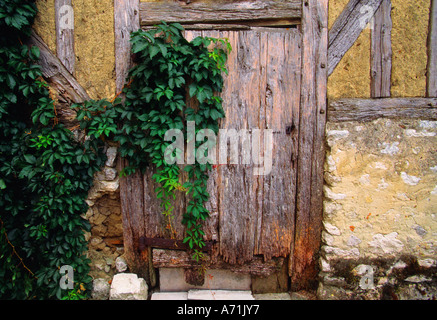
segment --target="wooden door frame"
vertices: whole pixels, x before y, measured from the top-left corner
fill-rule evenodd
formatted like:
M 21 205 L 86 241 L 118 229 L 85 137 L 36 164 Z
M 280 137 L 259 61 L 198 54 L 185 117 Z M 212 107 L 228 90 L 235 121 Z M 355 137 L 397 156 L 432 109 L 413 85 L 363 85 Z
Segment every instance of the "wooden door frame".
M 289 274 L 291 278 L 291 289 L 295 291 L 314 287 L 317 281 L 318 265 L 318 253 L 320 248 L 323 211 L 323 169 L 325 154 L 324 142 L 325 138 L 327 82 L 328 32 L 328 0 L 302 0 L 302 16 L 301 20 L 302 40 L 302 83 L 300 107 L 296 207 L 295 235 L 289 262 Z M 155 281 L 150 260 L 150 250 L 140 246 L 138 236 L 134 234 L 139 226 L 133 224 L 132 216 L 138 207 L 141 211 L 142 189 L 142 179 L 134 177 L 137 182 L 138 190 L 128 195 L 121 195 L 123 218 L 123 228 L 125 253 L 130 263 L 131 270 L 143 276 L 149 284 L 153 286 Z M 114 8 L 116 75 L 116 85 L 117 91 L 121 90 L 131 63 L 129 33 L 140 28 L 140 0 L 114 0 Z M 128 187 L 126 178 L 120 178 L 120 188 Z M 135 194 L 139 197 L 136 201 L 132 198 Z M 140 257 L 144 262 L 139 262 Z

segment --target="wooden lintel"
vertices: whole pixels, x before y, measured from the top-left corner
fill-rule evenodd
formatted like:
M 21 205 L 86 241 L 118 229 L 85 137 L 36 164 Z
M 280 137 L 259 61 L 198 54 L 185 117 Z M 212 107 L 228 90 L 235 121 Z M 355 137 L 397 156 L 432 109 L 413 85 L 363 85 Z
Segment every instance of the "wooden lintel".
M 336 122 L 353 121 L 366 122 L 375 120 L 379 118 L 390 118 L 394 119 L 399 118 L 414 119 L 437 120 L 437 98 L 386 98 L 382 99 L 342 99 L 330 102 L 328 110 L 328 121 Z
M 260 276 L 268 276 L 280 270 L 284 262 L 284 258 L 280 257 L 271 259 L 265 262 L 262 257 L 254 256 L 252 260 L 240 265 L 241 264 L 230 264 L 223 261 L 222 259 L 214 260 L 207 254 L 204 255 L 204 259 L 200 262 L 196 262 L 187 251 L 178 250 L 152 249 L 153 263 L 153 268 L 197 268 L 200 266 L 210 269 L 226 269 L 235 272 L 255 275 Z
M 277 1 L 271 0 L 257 1 L 237 0 L 239 1 L 218 0 L 213 2 L 207 1 L 181 1 L 166 0 L 157 2 L 140 2 L 140 22 L 142 26 L 158 24 L 165 16 L 166 22 L 191 23 L 217 23 L 241 21 L 271 20 L 278 19 L 301 19 L 301 12 L 302 0 Z

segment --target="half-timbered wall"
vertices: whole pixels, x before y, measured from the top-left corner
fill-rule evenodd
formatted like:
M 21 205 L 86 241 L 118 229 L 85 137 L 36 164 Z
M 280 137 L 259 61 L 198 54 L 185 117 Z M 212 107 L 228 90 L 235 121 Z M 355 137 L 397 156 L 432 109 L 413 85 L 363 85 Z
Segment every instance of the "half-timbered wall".
M 264 239 L 280 235 L 277 230 L 263 227 L 271 217 L 263 210 L 258 211 L 245 227 L 253 231 L 250 241 L 254 258 L 245 264 L 246 272 L 263 276 L 285 264 L 289 284 L 299 284 L 299 280 L 320 276 L 319 298 L 357 298 L 406 297 L 410 294 L 423 295 L 430 290 L 437 262 L 435 214 L 436 202 L 436 101 L 431 97 L 436 97 L 436 1 L 426 0 L 330 0 L 329 5 L 329 41 L 326 49 L 339 48 L 332 54 L 339 57 L 333 66 L 328 53 L 327 61 L 317 60 L 315 64 L 303 64 L 300 73 L 309 76 L 301 78 L 302 93 L 299 110 L 290 110 L 299 114 L 301 128 L 312 126 L 312 131 L 300 130 L 299 135 L 283 138 L 293 161 L 310 163 L 313 154 L 322 153 L 325 163 L 312 162 L 310 171 L 301 166 L 292 167 L 298 177 L 290 187 L 290 193 L 295 192 L 295 202 L 286 202 L 290 209 L 294 204 L 294 236 L 290 246 L 277 246 Z M 123 73 L 127 70 L 130 57 L 128 51 L 120 53 L 126 57 L 120 60 L 117 56 L 130 31 L 153 22 L 145 22 L 156 13 L 139 9 L 152 8 L 154 1 L 132 1 L 125 9 L 132 13 L 123 17 L 128 28 L 122 33 L 117 33 L 117 22 L 124 22 L 116 13 L 122 1 L 71 1 L 74 12 L 73 30 L 63 36 L 57 33 L 56 17 L 61 6 L 69 1 L 37 0 L 40 15 L 36 19 L 34 43 L 43 48 L 42 53 L 44 75 L 59 94 L 59 110 L 64 112 L 64 121 L 75 127 L 67 105 L 90 98 L 112 98 L 123 85 Z M 92 276 L 108 278 L 115 272 L 115 259 L 121 255 L 126 237 L 121 221 L 120 181 L 116 174 L 115 146 L 107 146 L 112 160 L 97 177 L 88 202 L 92 209 L 85 215 L 94 224 L 89 236 Z M 318 15 L 323 21 L 323 8 L 312 5 L 323 1 L 304 1 L 310 5 L 298 6 L 294 0 L 287 4 L 290 14 L 284 17 L 280 1 L 275 4 L 271 14 L 277 16 L 273 19 L 264 13 L 254 17 L 251 11 L 252 27 L 279 28 L 295 24 L 302 34 L 278 32 L 251 36 L 252 32 L 240 27 L 243 49 L 257 45 L 260 53 L 272 41 L 290 41 L 297 37 L 313 46 L 301 46 L 301 61 L 318 53 L 323 57 L 324 43 L 318 40 L 326 30 L 318 29 L 320 21 L 298 19 Z M 346 290 L 360 281 L 360 270 L 352 271 L 359 265 L 372 266 L 376 276 L 374 293 L 362 289 L 357 296 Z M 365 25 L 353 36 L 341 32 L 361 25 L 353 19 L 357 5 L 378 6 L 372 24 Z M 138 258 L 147 263 L 147 272 L 152 284 L 156 284 L 152 267 L 167 266 L 169 250 L 157 251 L 156 261 L 152 261 L 152 249 L 138 251 Z M 247 60 L 253 52 L 236 59 L 251 64 L 279 66 L 298 64 L 289 54 L 285 61 L 277 58 L 281 50 L 279 46 L 269 59 Z M 226 269 L 239 259 L 248 261 L 249 257 L 228 249 L 226 242 L 217 251 L 226 259 L 214 262 Z M 198 29 L 213 24 L 218 28 L 223 22 L 205 9 L 206 20 L 199 24 Z M 328 76 L 328 108 L 305 108 L 314 105 L 324 106 L 324 83 L 310 80 L 324 77 Z M 323 203 L 323 225 L 314 224 L 311 216 Z M 283 192 L 262 205 L 266 207 L 293 197 Z M 276 85 L 270 82 L 291 80 L 267 77 L 269 70 L 265 68 L 266 77 L 259 80 L 271 87 Z M 219 215 L 212 215 L 208 237 L 215 238 L 213 225 L 221 219 Z M 255 178 L 264 192 L 271 192 L 271 184 L 261 178 Z M 272 107 L 281 105 L 282 101 L 266 101 L 255 108 Z M 218 16 L 228 14 L 219 0 L 215 3 Z M 228 205 L 218 197 L 211 201 L 211 208 Z M 178 262 L 182 268 L 193 267 L 184 256 Z M 239 78 L 250 79 L 261 76 L 245 72 Z M 271 222 L 287 229 L 287 219 Z M 139 185 L 150 187 L 142 177 L 134 177 Z M 327 116 L 326 140 L 318 141 L 313 138 L 324 134 Z M 299 73 L 299 69 L 290 68 L 286 73 L 294 77 Z M 264 198 L 255 192 L 248 195 L 256 201 Z M 268 257 L 280 256 L 266 263 L 262 260 L 264 255 Z M 148 244 L 139 242 L 135 244 L 146 249 Z M 228 30 L 219 31 L 229 36 L 233 31 Z M 228 120 L 240 123 L 229 114 Z M 152 193 L 140 193 L 150 199 Z M 390 291 L 395 284 L 400 291 Z M 178 18 L 177 9 L 170 13 Z M 310 202 L 313 197 L 324 201 Z M 136 227 L 146 230 L 145 223 Z M 242 88 L 243 96 L 250 87 Z M 366 10 L 357 10 L 366 17 Z M 124 205 L 135 206 L 135 201 Z M 280 113 L 279 118 L 290 115 Z M 311 248 L 308 252 L 298 248 Z M 404 289 L 413 284 L 414 289 Z M 224 174 L 217 171 L 217 178 Z M 312 188 L 321 184 L 324 188 Z M 340 23 L 342 14 L 345 24 Z

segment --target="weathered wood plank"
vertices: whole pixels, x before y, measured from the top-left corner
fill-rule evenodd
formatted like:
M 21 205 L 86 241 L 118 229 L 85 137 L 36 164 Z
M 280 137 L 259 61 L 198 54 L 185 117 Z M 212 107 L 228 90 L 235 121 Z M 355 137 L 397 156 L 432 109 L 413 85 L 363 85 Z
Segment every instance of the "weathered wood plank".
M 120 197 L 122 212 L 123 233 L 124 255 L 130 271 L 136 273 L 145 279 L 147 283 L 153 287 L 157 283 L 151 261 L 151 248 L 145 246 L 138 240 L 145 235 L 146 227 L 145 229 L 144 206 L 144 193 L 143 176 L 137 169 L 137 172 L 127 177 L 120 177 Z M 119 172 L 128 165 L 128 161 L 119 157 L 117 165 Z
M 60 60 L 71 74 L 74 74 L 75 66 L 74 36 L 74 16 L 72 4 L 72 0 L 55 0 L 55 15 L 56 35 L 57 55 Z
M 343 99 L 330 102 L 328 113 L 328 121 L 336 122 L 351 121 L 367 122 L 375 120 L 379 118 L 393 118 L 391 119 L 401 118 L 437 120 L 437 98 L 387 98 L 385 99 Z
M 253 167 L 244 161 L 239 147 L 239 155 L 236 164 L 229 158 L 217 168 L 218 178 L 219 228 L 219 245 L 220 255 L 230 264 L 243 263 L 252 259 L 254 246 L 254 218 L 260 210 L 253 207 L 253 196 L 252 189 L 256 180 L 253 175 Z M 223 106 L 226 116 L 220 123 L 220 129 L 234 129 L 238 131 L 242 129 L 248 129 L 252 126 L 259 127 L 251 122 L 253 118 L 249 113 L 249 107 L 254 114 L 258 114 L 259 101 L 255 101 L 258 97 L 252 93 L 257 91 L 258 75 L 258 50 L 251 50 L 260 46 L 259 39 L 252 31 L 235 32 L 230 30 L 227 35 L 234 51 L 229 55 L 227 64 L 229 75 L 224 77 L 224 87 L 222 95 L 223 101 Z M 229 145 L 219 137 L 218 142 L 221 147 Z M 245 143 L 250 143 L 246 139 Z
M 147 238 L 163 238 L 181 240 L 185 238 L 185 229 L 181 222 L 186 209 L 186 201 L 184 192 L 176 192 L 176 199 L 171 201 L 173 208 L 172 215 L 167 218 L 162 214 L 164 210 L 161 206 L 161 199 L 158 199 L 155 191 L 159 186 L 152 177 L 156 172 L 155 166 L 149 166 L 145 171 L 143 175 L 144 195 L 144 202 L 145 234 Z M 180 178 L 180 183 L 183 184 L 186 180 L 186 174 L 181 167 Z
M 391 79 L 392 57 L 391 34 L 392 27 L 391 10 L 391 0 L 384 0 L 374 16 L 374 20 L 371 35 L 371 98 L 385 98 L 391 96 Z
M 189 1 L 181 1 L 166 0 L 157 2 L 144 2 L 140 3 L 140 15 L 141 25 L 153 25 L 158 23 L 165 18 L 165 22 L 192 23 L 212 23 L 216 22 L 221 23 L 225 22 L 246 21 L 253 21 L 265 19 L 299 19 L 301 16 L 301 0 L 282 0 L 276 1 L 272 0 L 254 1 L 243 0 L 231 1 L 226 0 L 210 1 L 201 1 L 197 0 Z
M 72 101 L 76 103 L 79 103 L 90 99 L 89 95 L 65 67 L 62 63 L 50 50 L 41 38 L 33 31 L 28 43 L 37 46 L 40 50 L 40 56 L 38 63 L 42 69 L 43 77 L 60 92 L 66 92 Z
M 328 76 L 331 75 L 334 70 L 344 55 L 350 48 L 358 38 L 360 34 L 381 4 L 383 0 L 350 0 L 346 7 L 334 23 L 329 33 L 328 54 Z
M 219 219 L 219 241 L 220 253 L 226 261 L 232 264 L 249 262 L 255 254 L 264 255 L 266 259 L 277 256 L 287 256 L 290 252 L 294 222 L 295 171 L 291 162 L 297 157 L 297 130 L 293 131 L 298 125 L 300 90 L 300 32 L 295 30 L 255 29 L 251 31 L 233 32 L 222 32 L 223 36 L 229 39 L 234 49 L 228 60 L 229 76 L 225 76 L 225 86 L 222 94 L 226 116 L 221 122 L 221 129 L 272 129 L 277 133 L 273 139 L 272 157 L 275 162 L 271 172 L 263 175 L 254 176 L 254 170 L 260 165 L 253 163 L 253 154 L 249 156 L 249 162 L 245 162 L 241 148 L 237 164 L 232 164 L 229 159 L 217 168 L 217 175 Z M 260 156 L 265 157 L 264 139 L 266 132 L 262 131 L 260 137 Z M 220 140 L 218 145 L 222 146 L 225 142 Z M 252 135 L 246 143 L 251 143 Z M 287 135 L 287 127 L 291 128 Z
M 427 81 L 427 97 L 437 97 L 437 0 L 432 0 L 431 4 L 430 17 L 429 29 L 428 44 L 428 58 Z
M 267 276 L 280 270 L 284 262 L 284 258 L 275 258 L 265 262 L 262 257 L 257 256 L 247 263 L 240 265 L 230 264 L 220 259 L 214 262 L 208 254 L 204 254 L 204 259 L 199 263 L 193 260 L 190 253 L 186 251 L 178 250 L 153 249 L 153 266 L 156 268 L 197 268 L 200 266 L 210 269 L 226 269 L 234 272 L 250 274 L 260 276 Z
M 114 26 L 115 40 L 116 88 L 117 92 L 121 91 L 125 83 L 128 72 L 132 65 L 130 38 L 130 33 L 139 29 L 140 28 L 139 19 L 139 0 L 116 0 L 114 3 Z
M 301 35 L 296 29 L 289 32 L 266 32 L 267 40 L 265 44 L 267 52 L 265 69 L 265 92 L 262 98 L 261 108 L 265 114 L 265 128 L 269 128 L 274 130 L 272 154 L 273 164 L 271 172 L 258 178 L 264 187 L 261 197 L 262 206 L 261 227 L 256 253 L 263 254 L 267 260 L 275 256 L 288 256 L 293 242 L 297 168 L 296 164 L 298 144 L 299 109 L 300 103 L 301 57 Z
M 323 190 L 324 137 L 326 114 L 327 63 L 328 31 L 328 0 L 312 0 L 303 5 L 302 30 L 303 37 L 302 50 L 302 76 L 299 133 L 299 146 L 297 192 L 296 201 L 296 218 L 294 248 L 294 253 L 291 257 L 289 273 L 291 277 L 291 285 L 293 290 L 297 290 L 311 287 L 315 281 L 317 273 L 317 257 L 320 246 L 322 214 Z

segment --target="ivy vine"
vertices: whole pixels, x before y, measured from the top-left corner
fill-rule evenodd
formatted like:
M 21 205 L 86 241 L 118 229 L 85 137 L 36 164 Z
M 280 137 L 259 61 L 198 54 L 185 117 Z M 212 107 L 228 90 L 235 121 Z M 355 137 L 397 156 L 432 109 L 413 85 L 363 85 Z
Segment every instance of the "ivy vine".
M 87 298 L 91 287 L 89 260 L 86 256 L 87 246 L 83 232 L 90 230 L 89 222 L 82 217 L 89 207 L 85 202 L 95 174 L 105 163 L 105 139 L 119 141 L 121 155 L 129 160 L 129 166 L 121 173 L 126 175 L 153 165 L 156 171 L 153 178 L 159 185 L 156 192 L 166 217 L 171 220 L 173 210 L 172 201 L 178 192 L 184 192 L 190 198 L 182 222 L 186 227 L 185 241 L 193 251 L 193 259 L 201 260 L 204 245 L 202 223 L 209 215 L 204 203 L 210 198 L 206 188 L 211 163 L 186 165 L 184 169 L 188 174 L 188 181 L 182 182 L 179 176 L 182 170 L 178 165 L 165 163 L 165 150 L 172 143 L 164 139 L 168 129 L 186 129 L 186 121 L 194 121 L 198 129 L 210 129 L 218 133 L 218 119 L 224 117 L 221 98 L 216 95 L 222 88 L 226 57 L 231 48 L 227 40 L 199 37 L 190 42 L 183 37 L 181 25 L 163 23 L 151 30 L 134 32 L 131 39 L 133 52 L 137 57 L 137 65 L 129 72 L 129 81 L 124 90 L 124 99 L 90 101 L 73 105 L 81 128 L 86 135 L 80 140 L 57 119 L 55 98 L 51 93 L 36 62 L 40 56 L 38 48 L 25 45 L 37 11 L 34 1 L 6 0 L 0 2 L 0 299 L 45 299 L 49 298 L 70 299 Z M 73 290 L 61 290 L 59 268 L 64 265 L 73 266 L 75 286 Z M 197 106 L 185 104 L 187 96 L 197 101 Z M 195 139 L 184 134 L 188 142 Z M 195 140 L 196 148 L 203 142 Z
M 188 173 L 188 181 L 182 182 L 180 177 L 181 167 L 176 164 L 169 164 L 166 160 L 166 150 L 172 142 L 165 139 L 166 131 L 173 129 L 181 130 L 187 143 L 194 142 L 196 149 L 205 142 L 194 139 L 200 129 L 210 129 L 217 135 L 219 128 L 218 119 L 223 118 L 225 114 L 222 107 L 222 99 L 217 95 L 223 88 L 223 73 L 227 73 L 225 66 L 227 55 L 232 49 L 227 40 L 208 37 L 198 37 L 188 42 L 181 33 L 185 30 L 179 23 L 169 24 L 163 22 L 152 29 L 135 31 L 131 34 L 132 52 L 135 56 L 136 64 L 129 72 L 126 85 L 123 91 L 124 99 L 117 98 L 110 102 L 106 100 L 90 101 L 72 106 L 77 112 L 77 117 L 81 122 L 81 128 L 88 135 L 98 139 L 102 134 L 119 143 L 119 151 L 121 156 L 128 160 L 129 164 L 120 174 L 125 177 L 139 170 L 143 172 L 151 165 L 156 173 L 152 177 L 159 186 L 156 190 L 157 198 L 161 200 L 162 213 L 173 231 L 173 202 L 177 192 L 184 192 L 188 198 L 187 210 L 181 222 L 186 226 L 186 236 L 184 240 L 193 252 L 193 258 L 198 261 L 203 257 L 202 249 L 205 245 L 203 238 L 202 222 L 210 215 L 204 204 L 210 199 L 207 191 L 208 171 L 212 169 L 212 164 L 195 162 L 182 168 Z M 187 134 L 187 121 L 194 121 L 196 129 L 194 136 Z M 177 158 L 185 157 L 180 149 L 175 149 L 173 156 Z M 186 102 L 188 97 L 193 99 L 189 106 Z
M 91 287 L 89 260 L 86 256 L 87 246 L 83 231 L 90 231 L 90 224 L 80 216 L 87 211 L 88 207 L 85 201 L 93 181 L 93 176 L 103 165 L 106 159 L 103 141 L 92 136 L 83 141 L 76 140 L 72 132 L 59 123 L 56 115 L 55 100 L 42 76 L 41 68 L 35 63 L 39 57 L 39 48 L 26 45 L 37 10 L 33 1 L 5 0 L 0 2 L 0 299 L 41 299 L 87 297 Z M 62 291 L 59 284 L 61 277 L 59 270 L 62 265 L 70 265 L 74 271 L 75 289 Z
M 173 211 L 172 199 L 176 199 L 176 192 L 185 192 L 189 200 L 182 222 L 186 227 L 186 236 L 184 240 L 193 251 L 193 258 L 198 261 L 203 256 L 202 249 L 205 245 L 203 238 L 202 222 L 210 215 L 204 204 L 210 198 L 207 191 L 208 171 L 212 169 L 211 163 L 202 164 L 198 162 L 184 166 L 184 170 L 188 173 L 188 181 L 181 182 L 180 174 L 181 168 L 176 164 L 170 164 L 165 161 L 165 152 L 172 142 L 165 139 L 166 132 L 171 129 L 183 130 L 185 140 L 189 143 L 194 140 L 196 149 L 204 142 L 195 140 L 197 132 L 202 129 L 210 129 L 217 135 L 219 128 L 217 120 L 225 116 L 222 106 L 222 99 L 217 95 L 223 88 L 223 73 L 227 73 L 225 63 L 231 47 L 227 40 L 208 37 L 198 37 L 188 42 L 182 34 L 184 30 L 182 25 L 162 23 L 153 29 L 146 31 L 141 30 L 131 33 L 132 52 L 136 55 L 136 66 L 131 69 L 129 75 L 129 85 L 124 90 L 125 102 L 115 106 L 121 120 L 120 129 L 115 136 L 115 140 L 119 142 L 121 155 L 129 160 L 129 167 L 125 168 L 124 174 L 153 165 L 157 171 L 152 177 L 159 185 L 155 192 L 160 200 L 162 209 L 171 226 Z M 194 136 L 189 136 L 186 129 L 188 120 L 195 123 L 196 131 Z M 175 149 L 173 157 L 184 157 L 181 149 Z M 192 99 L 192 103 L 186 105 L 187 96 Z

